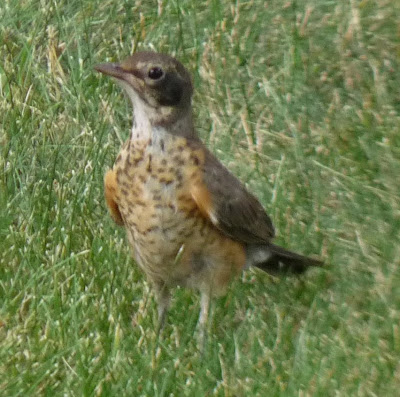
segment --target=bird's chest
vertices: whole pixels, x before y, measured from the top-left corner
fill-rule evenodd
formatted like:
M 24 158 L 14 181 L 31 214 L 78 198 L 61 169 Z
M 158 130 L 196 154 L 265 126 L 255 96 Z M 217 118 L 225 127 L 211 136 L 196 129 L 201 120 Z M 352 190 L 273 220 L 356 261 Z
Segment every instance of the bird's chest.
M 197 207 L 190 194 L 190 183 L 200 176 L 199 158 L 188 146 L 184 138 L 173 137 L 168 139 L 150 139 L 127 142 L 118 157 L 115 166 L 119 191 L 118 206 L 124 220 L 130 241 L 133 247 L 137 261 L 142 264 L 149 262 L 155 263 L 170 260 L 175 256 L 183 244 L 193 232 L 194 223 L 199 222 L 201 218 L 198 213 Z

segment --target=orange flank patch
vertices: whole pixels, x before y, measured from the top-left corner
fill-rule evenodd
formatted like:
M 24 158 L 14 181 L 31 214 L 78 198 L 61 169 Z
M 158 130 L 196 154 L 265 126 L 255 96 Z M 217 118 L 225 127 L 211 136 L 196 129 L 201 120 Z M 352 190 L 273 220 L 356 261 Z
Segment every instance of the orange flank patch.
M 195 181 L 192 185 L 190 191 L 192 197 L 196 204 L 199 209 L 200 213 L 212 223 L 216 226 L 218 224 L 218 220 L 215 215 L 211 195 L 205 184 L 199 181 Z
M 230 239 L 225 236 L 224 241 L 221 241 L 219 249 L 219 265 L 216 271 L 214 280 L 213 280 L 215 292 L 216 295 L 224 294 L 226 289 L 232 278 L 238 275 L 244 269 L 246 261 L 246 254 L 243 245 Z
M 120 212 L 116 201 L 117 197 L 118 187 L 116 179 L 116 174 L 113 170 L 109 170 L 105 175 L 104 182 L 105 196 L 106 202 L 110 212 L 111 216 L 115 222 L 119 225 L 123 225 L 124 224 L 122 216 Z

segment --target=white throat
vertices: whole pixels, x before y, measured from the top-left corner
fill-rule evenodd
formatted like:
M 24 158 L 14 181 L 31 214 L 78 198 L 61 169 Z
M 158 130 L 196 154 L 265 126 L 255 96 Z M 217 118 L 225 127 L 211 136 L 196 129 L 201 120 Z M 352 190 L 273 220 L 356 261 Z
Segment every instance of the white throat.
M 139 97 L 133 103 L 133 113 L 134 117 L 131 135 L 131 140 L 146 140 L 146 141 L 151 139 L 153 143 L 152 147 L 158 147 L 159 141 L 168 139 L 169 135 L 167 131 L 164 127 L 152 125 L 150 121 L 148 116 L 149 110 Z
M 150 121 L 144 105 L 138 97 L 137 99 L 133 104 L 133 117 L 134 117 L 132 129 L 132 139 L 145 138 L 151 138 L 153 134 L 152 133 L 153 128 Z
M 129 97 L 133 107 L 133 124 L 131 134 L 131 139 L 142 139 L 151 138 L 152 134 L 152 126 L 148 114 L 148 110 L 142 100 L 132 87 L 128 84 L 120 80 L 116 81 L 122 86 Z

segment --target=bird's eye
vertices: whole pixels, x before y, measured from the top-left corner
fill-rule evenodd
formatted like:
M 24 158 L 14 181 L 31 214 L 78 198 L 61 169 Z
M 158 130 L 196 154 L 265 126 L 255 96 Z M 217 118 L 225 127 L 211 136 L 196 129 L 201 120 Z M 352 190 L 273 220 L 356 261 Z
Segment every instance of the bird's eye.
M 153 80 L 157 80 L 161 78 L 164 74 L 163 70 L 159 67 L 152 67 L 148 72 L 148 77 Z

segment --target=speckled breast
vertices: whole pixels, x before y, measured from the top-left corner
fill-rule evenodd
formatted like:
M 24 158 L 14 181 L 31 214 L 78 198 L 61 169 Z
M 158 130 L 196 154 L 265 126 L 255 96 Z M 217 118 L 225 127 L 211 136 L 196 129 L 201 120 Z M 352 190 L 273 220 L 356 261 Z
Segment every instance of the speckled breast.
M 185 277 L 185 261 L 180 258 L 181 263 L 177 265 L 177 259 L 182 252 L 196 252 L 195 246 L 200 246 L 207 243 L 210 238 L 210 224 L 200 214 L 189 190 L 189 182 L 201 177 L 201 154 L 190 148 L 185 138 L 166 135 L 149 139 L 135 140 L 130 140 L 125 144 L 118 157 L 114 167 L 117 177 L 117 182 L 119 189 L 118 206 L 124 220 L 129 240 L 133 248 L 135 260 L 153 280 L 171 278 L 176 278 L 176 282 Z

